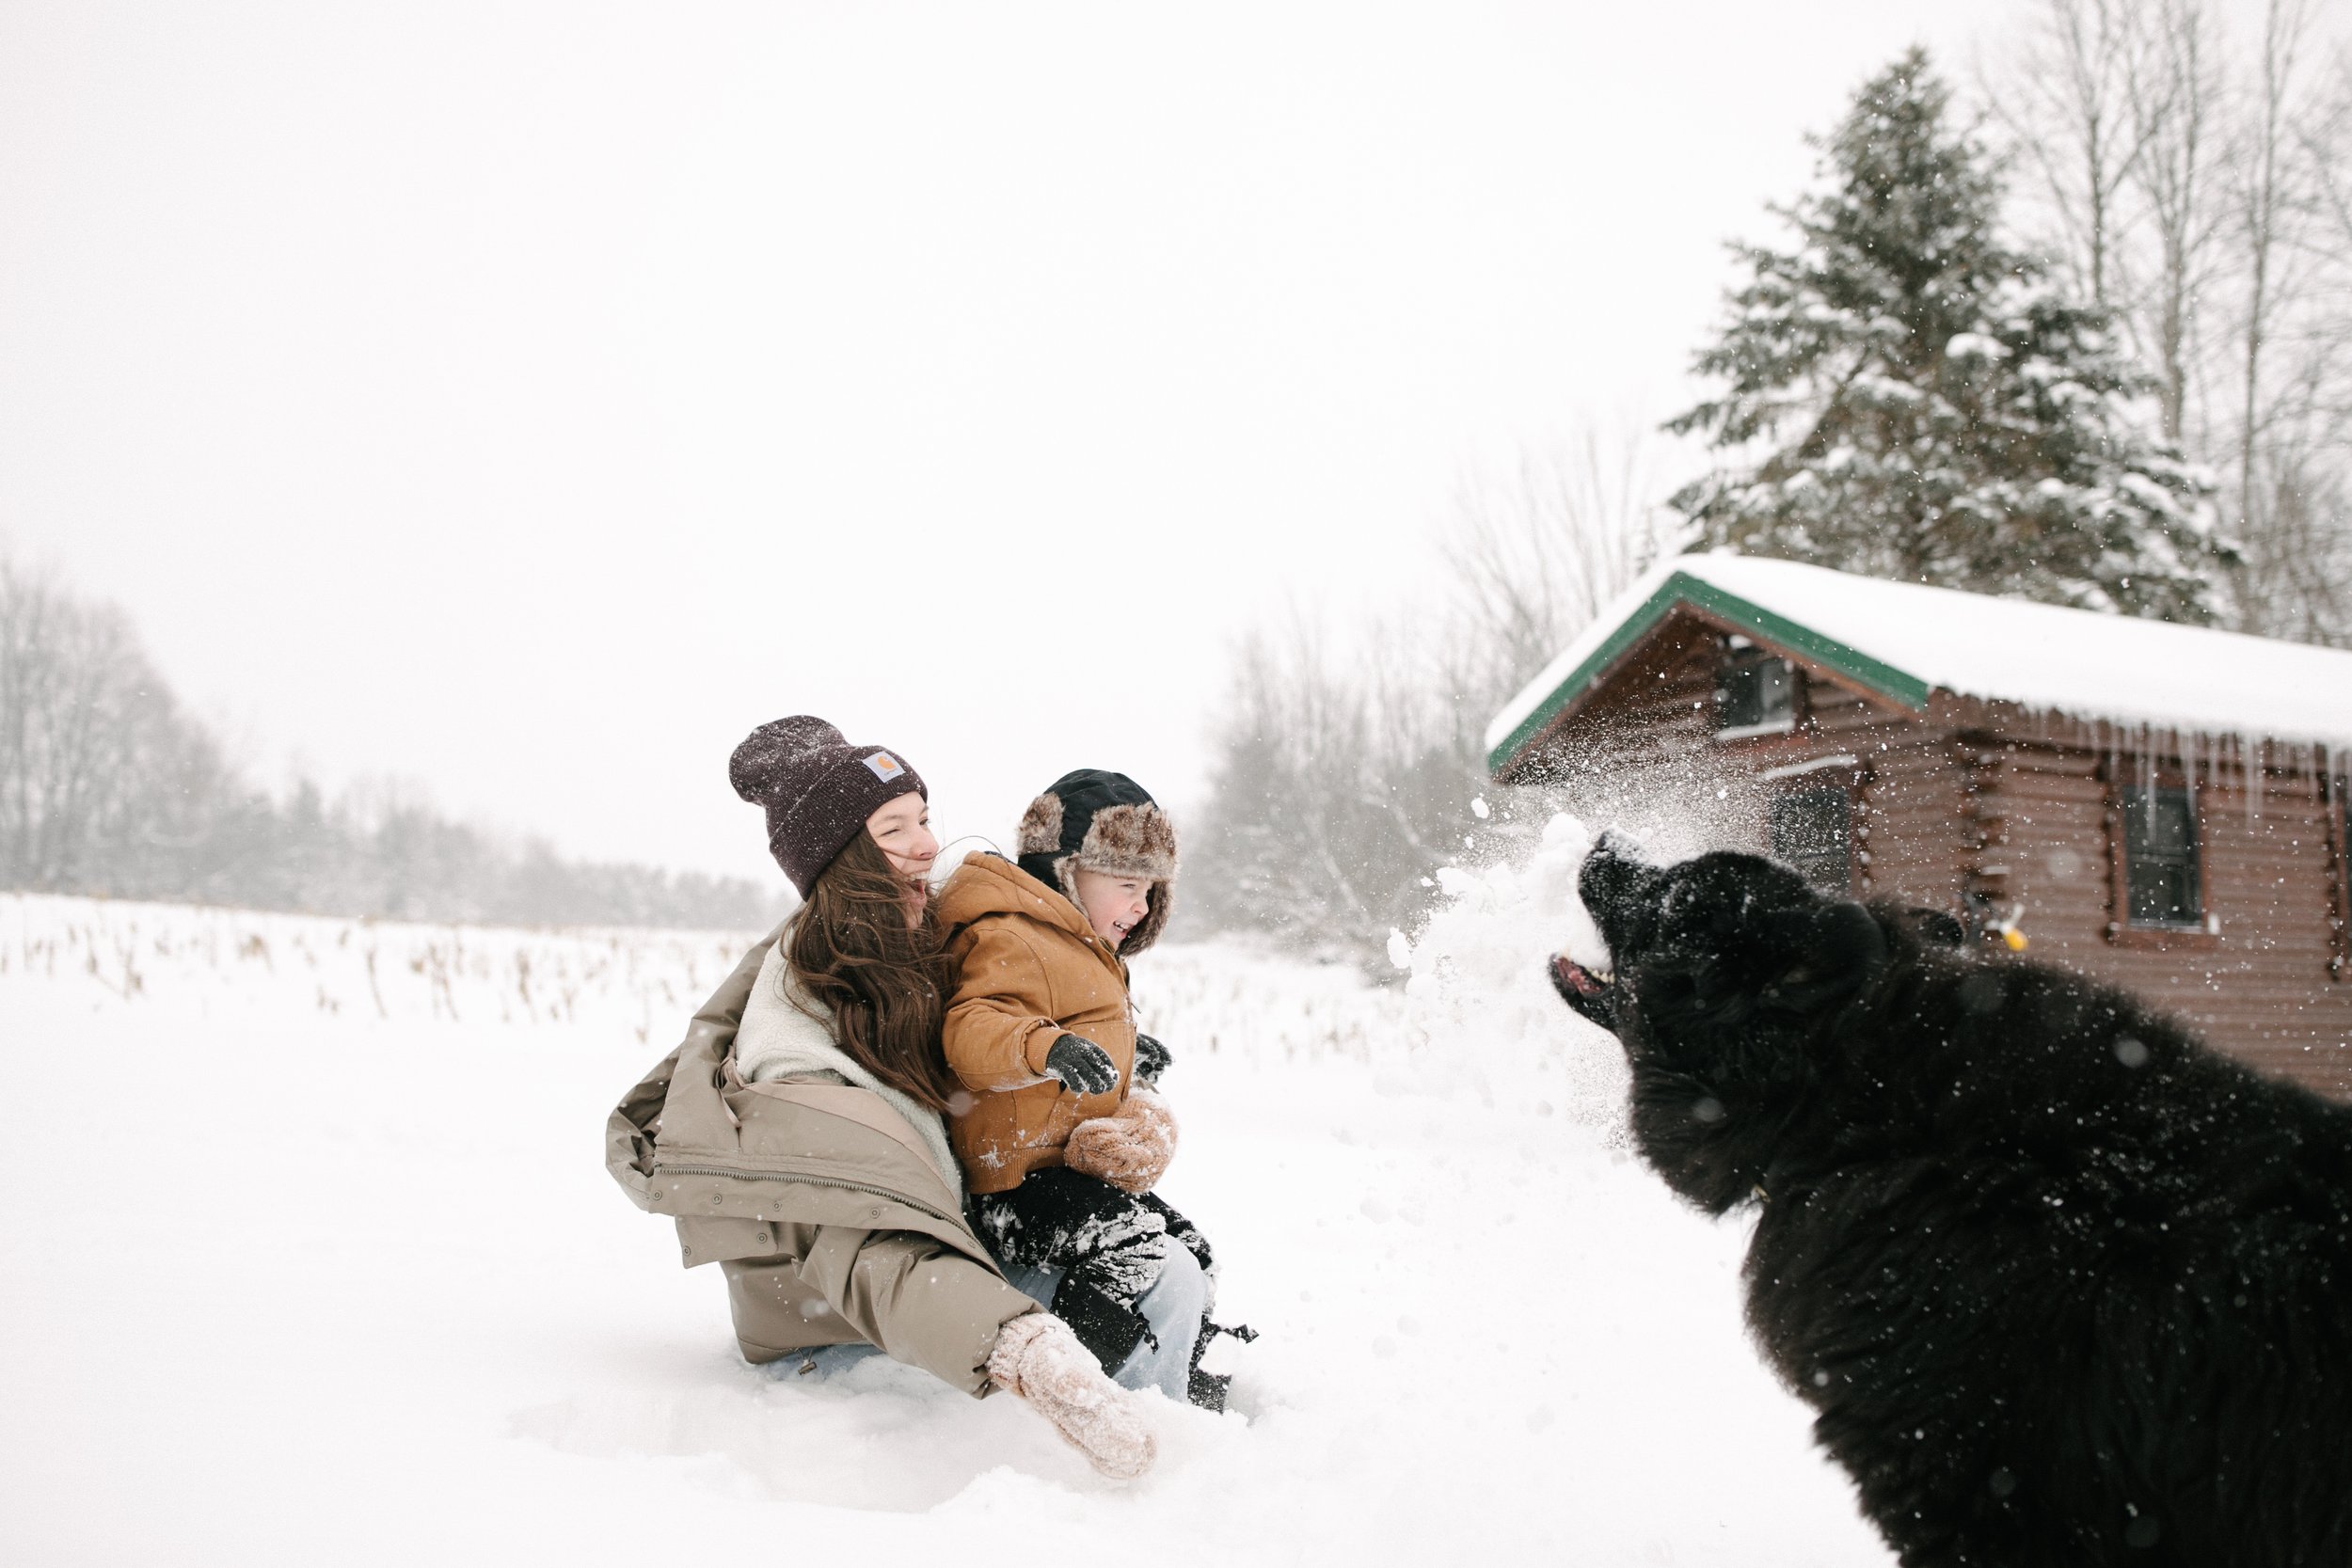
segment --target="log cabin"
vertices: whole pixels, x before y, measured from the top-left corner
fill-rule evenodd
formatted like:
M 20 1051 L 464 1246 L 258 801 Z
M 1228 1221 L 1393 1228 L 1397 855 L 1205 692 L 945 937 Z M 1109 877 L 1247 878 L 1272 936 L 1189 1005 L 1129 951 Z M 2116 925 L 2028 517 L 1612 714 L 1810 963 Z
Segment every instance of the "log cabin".
M 2352 759 L 2352 653 L 1851 575 L 1792 562 L 1716 553 L 1662 561 L 1613 604 L 1497 716 L 1486 735 L 1489 772 L 1502 784 L 1547 786 L 1573 803 L 1582 788 L 1655 788 L 1721 800 L 1722 841 L 1774 855 L 1826 890 L 1948 911 L 1972 933 L 2125 987 L 2200 1027 L 2211 1042 L 2255 1066 L 2340 1097 L 2352 1097 L 2352 879 L 2345 764 Z

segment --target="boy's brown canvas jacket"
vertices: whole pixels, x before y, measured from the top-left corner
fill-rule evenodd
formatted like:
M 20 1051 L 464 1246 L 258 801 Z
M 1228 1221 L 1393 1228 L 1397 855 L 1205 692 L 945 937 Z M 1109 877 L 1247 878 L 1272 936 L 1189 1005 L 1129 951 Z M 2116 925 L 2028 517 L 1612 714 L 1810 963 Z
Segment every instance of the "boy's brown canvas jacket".
M 741 1353 L 756 1363 L 826 1344 L 866 1341 L 977 1397 L 992 1387 L 984 1369 L 1001 1325 L 1038 1306 L 1004 1279 L 910 1125 L 878 1095 L 826 1074 L 747 1085 L 734 1069 L 733 1038 L 772 934 L 749 953 L 694 1017 L 684 1042 L 631 1090 L 607 1120 L 607 1168 L 639 1208 L 675 1218 L 684 1265 L 722 1263 Z
M 1110 1115 L 1123 1102 L 1131 1086 L 1136 1039 L 1124 964 L 1070 899 L 998 855 L 974 854 L 960 865 L 936 895 L 936 914 L 959 978 L 946 1015 L 943 1043 L 948 1066 L 976 1098 L 969 1110 L 949 1119 L 950 1139 L 975 1195 L 1011 1190 L 1033 1169 L 1061 1164 L 1069 1132 L 1081 1119 Z M 1107 1052 L 1120 1075 L 1113 1090 L 1083 1098 L 1042 1072 L 1053 1039 L 1065 1031 L 1089 1038 Z

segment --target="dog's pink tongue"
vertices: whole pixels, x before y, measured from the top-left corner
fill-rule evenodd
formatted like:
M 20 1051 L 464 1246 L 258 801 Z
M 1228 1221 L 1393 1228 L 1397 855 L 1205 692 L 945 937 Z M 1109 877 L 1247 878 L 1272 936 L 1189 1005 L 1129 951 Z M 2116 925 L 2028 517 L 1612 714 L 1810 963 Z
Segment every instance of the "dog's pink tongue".
M 1589 996 L 1597 994 L 1603 987 L 1585 968 L 1562 954 L 1554 958 L 1555 974 L 1581 995 Z

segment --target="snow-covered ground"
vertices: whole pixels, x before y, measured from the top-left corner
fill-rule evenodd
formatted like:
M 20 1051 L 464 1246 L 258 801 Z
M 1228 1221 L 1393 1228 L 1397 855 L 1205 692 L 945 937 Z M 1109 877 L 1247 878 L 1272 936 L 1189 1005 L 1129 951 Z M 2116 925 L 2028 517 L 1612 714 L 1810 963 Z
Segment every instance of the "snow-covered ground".
M 961 1563 L 1270 1563 L 1883 1564 L 1889 1560 L 1741 1335 L 1735 1272 L 1746 1227 L 1694 1217 L 1616 1145 L 1613 1047 L 1542 996 L 1518 882 L 1469 885 L 1414 951 L 1411 992 L 1230 947 L 1161 950 L 1136 965 L 1147 1022 L 1178 1054 L 1167 1082 L 1185 1139 L 1164 1192 L 1202 1225 L 1224 1259 L 1224 1315 L 1257 1326 L 1228 1417 L 1160 1406 L 1161 1464 L 1134 1486 L 1104 1483 L 1011 1398 L 973 1402 L 885 1361 L 826 1381 L 770 1376 L 736 1358 L 718 1277 L 679 1269 L 669 1226 L 633 1210 L 600 1168 L 602 1118 L 734 958 L 739 937 L 430 927 L 35 897 L 0 897 L 0 1061 L 8 1093 L 0 1224 L 0 1537 L 8 1564 L 739 1561 L 895 1545 Z

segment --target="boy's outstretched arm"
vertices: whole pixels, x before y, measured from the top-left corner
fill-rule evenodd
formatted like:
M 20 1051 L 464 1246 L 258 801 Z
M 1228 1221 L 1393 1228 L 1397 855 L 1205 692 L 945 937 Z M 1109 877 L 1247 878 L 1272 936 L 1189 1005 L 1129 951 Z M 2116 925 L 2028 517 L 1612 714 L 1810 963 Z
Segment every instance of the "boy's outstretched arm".
M 943 1049 L 949 1068 L 968 1089 L 977 1093 L 1021 1088 L 1046 1079 L 1046 1058 L 1063 1027 L 1047 1014 L 1053 998 L 1044 967 L 1026 940 L 1007 921 L 984 921 L 972 929 L 969 948 L 961 958 L 957 986 L 950 999 L 943 1032 Z

